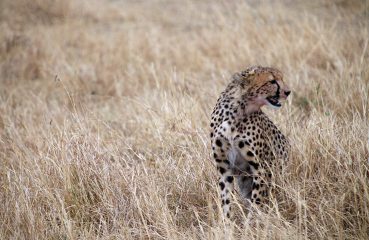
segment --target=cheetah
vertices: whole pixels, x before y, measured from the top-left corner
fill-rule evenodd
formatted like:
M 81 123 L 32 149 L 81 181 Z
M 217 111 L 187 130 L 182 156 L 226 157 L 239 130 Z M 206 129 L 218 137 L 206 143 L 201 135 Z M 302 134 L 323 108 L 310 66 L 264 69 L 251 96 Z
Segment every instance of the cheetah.
M 217 170 L 220 174 L 219 183 L 223 213 L 226 218 L 231 218 L 230 198 L 234 187 L 234 179 L 236 179 L 241 196 L 246 206 L 257 206 L 265 202 L 269 194 L 271 175 L 268 167 L 282 160 L 287 160 L 290 146 L 286 138 L 260 108 L 265 105 L 275 108 L 281 107 L 281 101 L 286 100 L 291 91 L 284 82 L 282 73 L 275 68 L 258 66 L 253 66 L 243 71 L 236 73 L 231 77 L 231 81 L 226 88 L 221 94 L 212 113 L 210 126 L 212 130 L 210 134 L 212 149 L 212 155 L 216 163 Z

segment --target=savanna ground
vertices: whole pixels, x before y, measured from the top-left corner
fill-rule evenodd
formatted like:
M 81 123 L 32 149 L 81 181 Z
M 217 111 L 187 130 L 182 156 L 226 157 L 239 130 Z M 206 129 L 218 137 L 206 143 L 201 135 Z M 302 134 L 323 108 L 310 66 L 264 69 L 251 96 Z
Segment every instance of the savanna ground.
M 226 231 L 234 239 L 369 239 L 369 234 L 369 141 L 369 1 L 231 1 L 135 1 L 1 0 L 0 8 L 0 239 L 223 239 Z M 210 156 L 209 117 L 218 95 L 223 89 L 232 73 L 258 64 L 280 68 L 293 92 L 288 102 L 278 111 L 266 111 L 291 141 L 292 151 L 284 173 L 275 172 L 275 193 L 272 198 L 269 210 L 256 214 L 253 224 L 248 224 L 239 204 L 235 203 L 233 209 L 238 210 L 234 224 L 225 231 L 218 199 L 217 173 Z

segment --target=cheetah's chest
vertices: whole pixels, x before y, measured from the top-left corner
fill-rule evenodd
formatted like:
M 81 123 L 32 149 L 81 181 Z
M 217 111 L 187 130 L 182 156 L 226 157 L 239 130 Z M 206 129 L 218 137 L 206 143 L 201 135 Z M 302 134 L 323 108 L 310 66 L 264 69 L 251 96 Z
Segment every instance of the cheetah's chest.
M 217 133 L 229 143 L 230 147 L 228 150 L 228 154 L 232 154 L 235 148 L 241 151 L 246 147 L 250 150 L 260 159 L 270 161 L 276 158 L 287 158 L 288 150 L 289 145 L 286 138 L 279 130 L 269 119 L 266 115 L 261 112 L 258 112 L 241 118 L 223 122 L 217 128 Z

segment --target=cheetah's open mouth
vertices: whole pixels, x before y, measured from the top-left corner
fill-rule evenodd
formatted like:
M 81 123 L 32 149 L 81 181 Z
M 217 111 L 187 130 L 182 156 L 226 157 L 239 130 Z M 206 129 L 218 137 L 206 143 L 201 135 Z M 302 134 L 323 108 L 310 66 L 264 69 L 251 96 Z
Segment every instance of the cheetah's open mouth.
M 272 105 L 276 107 L 281 107 L 281 103 L 279 101 L 278 97 L 274 96 L 275 97 L 268 97 L 266 98 L 268 102 Z

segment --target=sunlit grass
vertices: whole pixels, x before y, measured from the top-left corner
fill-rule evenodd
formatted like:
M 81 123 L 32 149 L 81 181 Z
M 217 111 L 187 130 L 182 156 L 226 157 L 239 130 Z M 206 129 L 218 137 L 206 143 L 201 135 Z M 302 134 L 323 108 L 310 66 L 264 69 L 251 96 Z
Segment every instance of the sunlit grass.
M 369 133 L 369 26 L 367 1 L 325 1 L 278 3 L 271 1 L 237 1 L 233 3 L 200 1 L 95 1 L 8 0 L 0 2 L 0 220 L 0 239 L 224 239 L 225 233 L 231 239 L 369 239 L 369 193 L 368 189 Z M 226 227 L 222 220 L 215 167 L 210 157 L 209 117 L 216 100 L 233 72 L 244 69 L 250 65 L 275 66 L 283 72 L 292 92 L 289 102 L 279 111 L 265 111 L 288 137 L 292 145 L 291 156 L 282 173 L 275 171 L 275 189 L 269 208 L 256 214 L 250 225 L 237 201 L 232 209 L 239 209 L 231 226 Z

